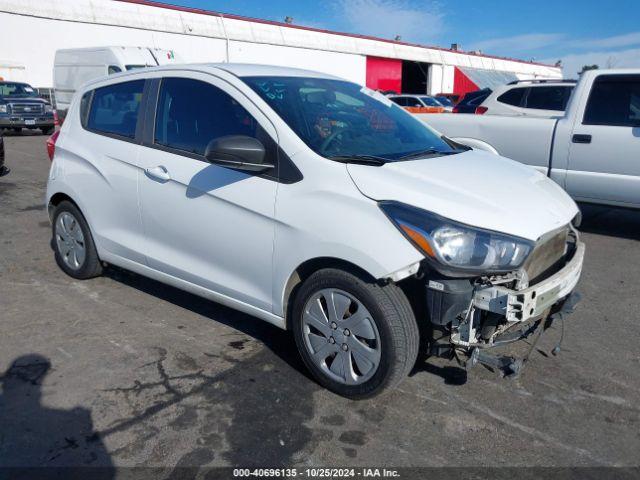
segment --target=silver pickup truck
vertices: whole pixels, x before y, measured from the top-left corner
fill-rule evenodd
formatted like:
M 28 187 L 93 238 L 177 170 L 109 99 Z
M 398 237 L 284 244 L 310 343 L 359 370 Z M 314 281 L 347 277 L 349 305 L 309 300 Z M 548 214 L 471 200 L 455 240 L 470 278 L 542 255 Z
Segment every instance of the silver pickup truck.
M 566 190 L 577 201 L 635 208 L 640 208 L 640 69 L 590 70 L 583 74 L 571 97 L 564 116 L 557 118 L 536 118 L 470 115 L 418 115 L 425 123 L 456 142 L 502 155 L 532 166 L 549 176 Z

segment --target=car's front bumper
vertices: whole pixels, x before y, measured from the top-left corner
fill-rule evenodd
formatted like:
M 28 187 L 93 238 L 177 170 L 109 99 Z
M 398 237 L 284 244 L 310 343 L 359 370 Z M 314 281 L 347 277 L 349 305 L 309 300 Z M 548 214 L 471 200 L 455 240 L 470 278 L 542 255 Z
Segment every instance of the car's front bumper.
M 0 117 L 0 128 L 46 128 L 55 126 L 55 121 L 53 116 L 43 115 L 35 117 L 29 117 L 17 115 L 10 115 L 6 116 Z
M 479 309 L 503 315 L 509 323 L 524 322 L 541 315 L 548 309 L 565 298 L 573 291 L 579 280 L 584 259 L 585 247 L 584 243 L 577 242 L 573 255 L 560 271 L 543 281 L 522 290 L 515 290 L 500 286 L 493 286 L 476 290 L 472 304 Z

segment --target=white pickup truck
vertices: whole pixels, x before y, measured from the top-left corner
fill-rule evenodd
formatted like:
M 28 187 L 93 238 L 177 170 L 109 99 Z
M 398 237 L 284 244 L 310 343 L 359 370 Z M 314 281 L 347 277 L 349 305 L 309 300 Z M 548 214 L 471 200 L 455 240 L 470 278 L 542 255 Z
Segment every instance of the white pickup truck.
M 640 69 L 590 70 L 583 74 L 573 93 L 564 116 L 557 118 L 521 118 L 501 116 L 463 115 L 417 115 L 427 124 L 456 142 L 478 149 L 487 150 L 532 166 L 559 183 L 576 201 L 640 208 Z

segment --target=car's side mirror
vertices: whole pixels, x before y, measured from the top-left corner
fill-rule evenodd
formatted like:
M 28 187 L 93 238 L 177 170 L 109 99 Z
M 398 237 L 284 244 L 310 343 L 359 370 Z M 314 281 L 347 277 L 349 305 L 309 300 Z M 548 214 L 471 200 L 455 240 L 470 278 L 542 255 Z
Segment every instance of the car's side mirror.
M 212 140 L 207 146 L 205 153 L 206 160 L 211 163 L 239 170 L 254 172 L 262 172 L 274 168 L 274 165 L 265 163 L 265 156 L 266 152 L 262 143 L 255 138 L 247 136 L 237 135 L 219 137 Z

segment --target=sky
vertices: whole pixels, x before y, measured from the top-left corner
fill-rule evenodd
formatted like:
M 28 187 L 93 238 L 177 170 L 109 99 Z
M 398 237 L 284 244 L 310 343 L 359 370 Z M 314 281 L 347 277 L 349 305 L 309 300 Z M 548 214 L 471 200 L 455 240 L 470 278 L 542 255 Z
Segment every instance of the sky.
M 158 0 L 168 3 L 264 19 L 281 21 L 287 16 L 293 17 L 295 24 L 345 32 L 370 35 L 391 39 L 398 35 L 407 42 L 446 47 L 456 42 L 465 50 L 480 50 L 484 53 L 553 64 L 562 59 L 565 77 L 574 77 L 583 65 L 598 64 L 601 68 L 640 67 L 640 0 L 611 0 L 607 1 L 585 0 L 532 0 L 526 1 L 498 0 L 322 0 Z

